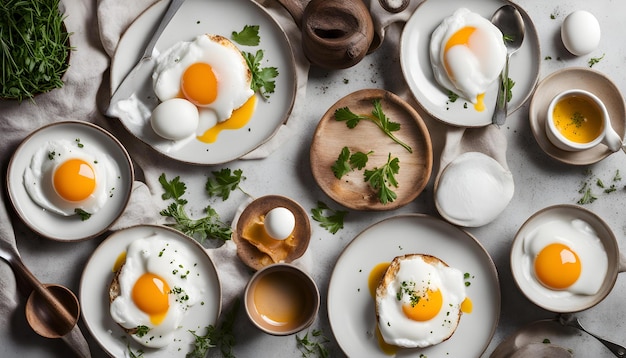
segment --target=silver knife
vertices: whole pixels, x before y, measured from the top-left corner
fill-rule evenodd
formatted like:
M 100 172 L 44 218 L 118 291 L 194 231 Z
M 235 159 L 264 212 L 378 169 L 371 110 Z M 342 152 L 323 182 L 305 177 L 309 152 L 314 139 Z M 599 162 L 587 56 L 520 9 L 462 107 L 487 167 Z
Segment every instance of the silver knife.
M 185 0 L 171 0 L 169 5 L 158 26 L 147 45 L 139 61 L 119 85 L 113 94 L 108 108 L 106 114 L 108 116 L 115 116 L 114 106 L 121 100 L 128 99 L 136 90 L 139 87 L 136 82 L 138 80 L 145 80 L 148 73 L 153 71 L 153 64 L 154 58 L 153 53 L 156 43 L 172 18 Z

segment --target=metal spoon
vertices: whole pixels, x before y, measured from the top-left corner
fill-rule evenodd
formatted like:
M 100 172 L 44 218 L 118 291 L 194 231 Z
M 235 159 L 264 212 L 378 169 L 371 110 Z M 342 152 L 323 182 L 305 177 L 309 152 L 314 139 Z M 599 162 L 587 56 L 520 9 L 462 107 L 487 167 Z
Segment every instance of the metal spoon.
M 588 331 L 582 326 L 580 322 L 575 316 L 571 315 L 564 315 L 562 314 L 557 316 L 556 320 L 562 325 L 576 328 L 590 335 L 595 338 L 599 341 L 605 346 L 617 357 L 626 357 L 626 347 L 621 346 L 617 344 L 604 339 Z
M 523 18 L 517 8 L 511 5 L 507 4 L 498 9 L 493 15 L 491 20 L 493 24 L 501 30 L 507 50 L 505 65 L 500 77 L 500 81 L 495 110 L 492 119 L 492 123 L 498 126 L 504 124 L 507 116 L 507 87 L 509 67 L 509 62 L 511 55 L 517 51 L 521 46 L 523 42 L 525 33 L 525 26 Z

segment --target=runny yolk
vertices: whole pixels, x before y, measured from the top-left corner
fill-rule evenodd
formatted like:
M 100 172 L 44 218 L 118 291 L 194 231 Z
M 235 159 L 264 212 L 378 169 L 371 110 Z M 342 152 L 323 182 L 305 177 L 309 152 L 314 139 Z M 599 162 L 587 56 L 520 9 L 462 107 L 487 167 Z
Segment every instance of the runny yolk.
M 181 79 L 181 89 L 183 94 L 188 100 L 196 105 L 201 106 L 207 105 L 211 103 L 216 99 L 218 90 L 217 85 L 218 82 L 212 68 L 209 64 L 199 62 L 191 65 L 185 70 Z
M 407 303 L 403 304 L 402 308 L 405 316 L 410 319 L 421 322 L 427 321 L 435 317 L 441 309 L 443 302 L 441 291 L 437 289 L 436 291 L 427 288 L 426 292 L 421 293 L 415 292 L 411 293 L 417 298 L 417 302 Z
M 479 112 L 481 112 L 485 110 L 485 106 L 484 101 L 485 94 L 483 93 L 478 95 L 477 96 L 477 101 L 475 105 L 474 103 L 474 109 Z
M 448 50 L 453 47 L 458 45 L 467 46 L 469 47 L 470 38 L 476 29 L 475 27 L 467 26 L 462 28 L 453 34 L 448 40 L 445 45 L 444 50 L 444 54 L 447 54 Z M 452 74 L 447 61 L 447 56 L 444 56 L 444 63 L 445 69 L 448 74 L 449 78 L 454 78 L 454 74 Z
M 573 284 L 579 278 L 581 271 L 581 263 L 577 254 L 564 244 L 554 243 L 547 246 L 540 251 L 535 259 L 534 266 L 535 273 L 539 281 L 544 285 L 553 289 L 560 290 L 565 289 Z
M 59 166 L 55 171 L 53 177 L 53 185 L 56 192 L 60 197 L 67 201 L 74 202 L 78 202 L 86 199 L 93 193 L 96 183 L 95 173 L 93 167 L 88 163 L 81 159 L 74 158 L 66 161 Z
M 251 118 L 254 112 L 256 105 L 256 96 L 252 95 L 239 109 L 234 110 L 230 118 L 223 122 L 218 123 L 203 134 L 203 135 L 196 137 L 201 141 L 205 143 L 213 143 L 216 141 L 219 134 L 222 130 L 230 130 L 239 129 L 245 126 Z
M 156 325 L 160 324 L 165 318 L 169 308 L 169 300 L 168 296 L 170 289 L 166 281 L 157 275 L 150 273 L 145 273 L 139 277 L 133 286 L 131 296 L 134 303 L 140 310 L 149 315 L 152 323 Z

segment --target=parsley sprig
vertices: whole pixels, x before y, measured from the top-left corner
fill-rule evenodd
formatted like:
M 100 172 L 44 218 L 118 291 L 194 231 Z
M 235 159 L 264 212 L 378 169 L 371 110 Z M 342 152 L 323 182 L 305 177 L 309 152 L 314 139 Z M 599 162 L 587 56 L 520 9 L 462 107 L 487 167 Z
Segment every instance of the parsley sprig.
M 258 46 L 260 42 L 259 29 L 261 28 L 257 25 L 245 25 L 243 29 L 239 32 L 232 31 L 231 38 L 236 42 L 241 45 L 252 46 Z
M 330 356 L 328 351 L 324 345 L 329 342 L 328 338 L 324 336 L 322 330 L 315 330 L 306 333 L 303 337 L 296 336 L 297 346 L 301 353 L 303 358 L 308 358 L 314 356 L 322 358 L 326 358 Z
M 347 107 L 338 108 L 334 113 L 334 116 L 337 121 L 345 121 L 348 128 L 355 128 L 361 120 L 368 120 L 375 124 L 390 138 L 395 142 L 399 144 L 403 147 L 410 153 L 412 153 L 412 148 L 407 144 L 396 137 L 393 132 L 399 131 L 401 126 L 400 123 L 391 121 L 384 113 L 382 107 L 380 98 L 372 100 L 373 108 L 371 115 L 359 115 L 354 113 Z
M 333 234 L 335 234 L 344 227 L 344 219 L 348 212 L 343 210 L 338 210 L 330 208 L 328 205 L 321 201 L 318 201 L 316 208 L 311 209 L 312 217 L 314 220 L 320 223 L 320 226 L 324 228 Z
M 232 171 L 228 168 L 224 168 L 218 171 L 212 171 L 213 178 L 208 177 L 205 187 L 207 194 L 211 197 L 216 196 L 221 197 L 223 201 L 227 200 L 229 197 L 231 192 L 237 189 L 244 191 L 239 187 L 240 183 L 246 179 L 241 169 L 239 169 Z
M 173 202 L 165 209 L 160 212 L 162 216 L 174 218 L 175 223 L 167 225 L 181 232 L 196 239 L 202 243 L 208 238 L 212 238 L 224 241 L 230 240 L 232 233 L 231 227 L 221 221 L 218 214 L 210 205 L 205 208 L 206 217 L 198 219 L 191 219 L 184 208 L 188 201 L 182 197 L 186 191 L 186 184 L 177 176 L 169 182 L 164 173 L 159 177 L 159 181 L 165 191 L 162 195 L 162 200 L 173 200 Z
M 373 151 L 369 151 L 368 153 L 360 152 L 351 153 L 349 148 L 347 146 L 343 148 L 336 161 L 331 167 L 332 170 L 336 178 L 340 179 L 355 168 L 359 170 L 363 169 L 366 165 L 369 159 L 369 155 L 373 153 Z
M 233 358 L 235 357 L 232 350 L 236 342 L 233 330 L 235 320 L 239 310 L 240 302 L 238 298 L 234 302 L 232 307 L 225 315 L 221 324 L 217 327 L 210 325 L 207 327 L 207 331 L 205 335 L 199 335 L 194 331 L 188 331 L 195 336 L 194 350 L 186 355 L 186 358 L 204 358 L 210 348 L 219 347 L 223 357 L 228 358 Z
M 383 165 L 370 170 L 366 169 L 364 173 L 364 180 L 369 183 L 372 188 L 377 191 L 379 199 L 382 204 L 386 204 L 392 202 L 397 198 L 397 194 L 390 188 L 393 187 L 398 188 L 398 183 L 395 176 L 399 171 L 399 160 L 397 157 L 393 158 L 389 152 L 387 162 Z
M 254 91 L 259 93 L 265 99 L 269 98 L 271 94 L 275 92 L 275 82 L 274 80 L 279 74 L 277 67 L 260 67 L 264 56 L 263 50 L 257 50 L 255 54 L 248 52 L 243 52 L 244 57 L 252 73 L 252 80 L 251 87 Z

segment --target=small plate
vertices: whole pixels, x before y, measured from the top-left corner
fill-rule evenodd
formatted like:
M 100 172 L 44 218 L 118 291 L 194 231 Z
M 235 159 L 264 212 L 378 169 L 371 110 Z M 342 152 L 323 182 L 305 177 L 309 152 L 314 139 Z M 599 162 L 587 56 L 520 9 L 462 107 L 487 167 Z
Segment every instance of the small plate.
M 254 1 L 244 0 L 216 1 L 196 0 L 186 0 L 156 43 L 156 50 L 162 52 L 179 41 L 190 41 L 198 35 L 205 33 L 221 35 L 230 39 L 232 31 L 239 32 L 247 25 L 259 25 L 260 46 L 237 46 L 243 51 L 254 53 L 258 50 L 264 50 L 263 67 L 276 67 L 279 71 L 275 91 L 267 101 L 258 98 L 255 113 L 246 126 L 238 130 L 225 130 L 220 133 L 216 142 L 208 144 L 195 139 L 187 142 L 174 144 L 157 136 L 149 125 L 149 111 L 146 119 L 143 115 L 123 113 L 120 120 L 129 132 L 159 152 L 173 159 L 188 163 L 207 165 L 219 164 L 235 160 L 252 151 L 271 138 L 290 115 L 295 100 L 296 86 L 295 61 L 286 35 L 280 26 L 265 9 Z M 121 38 L 112 60 L 111 69 L 111 94 L 115 91 L 125 76 L 138 61 L 149 37 L 155 29 L 169 2 L 165 1 L 158 1 L 135 20 Z M 150 77 L 137 80 L 137 98 L 151 111 L 157 104 Z
M 8 166 L 6 183 L 10 200 L 21 219 L 36 233 L 47 238 L 60 241 L 77 241 L 91 238 L 101 234 L 109 228 L 122 214 L 129 200 L 134 178 L 133 166 L 129 154 L 119 141 L 111 134 L 102 128 L 88 122 L 76 121 L 68 121 L 51 124 L 38 129 L 25 138 L 13 155 Z M 105 206 L 87 220 L 82 221 L 76 216 L 65 217 L 43 209 L 31 199 L 23 184 L 23 176 L 25 169 L 31 164 L 31 159 L 35 152 L 49 141 L 62 139 L 74 142 L 77 138 L 86 146 L 90 146 L 94 151 L 108 154 L 118 174 L 118 181 L 113 185 L 114 191 Z
M 595 70 L 583 67 L 578 68 L 568 68 L 557 71 L 544 78 L 539 84 L 530 102 L 529 117 L 531 129 L 538 144 L 551 157 L 567 164 L 580 165 L 586 165 L 598 162 L 613 153 L 604 145 L 599 145 L 591 149 L 575 152 L 561 150 L 552 144 L 546 136 L 545 125 L 549 103 L 558 93 L 570 89 L 582 89 L 594 93 L 605 105 L 611 119 L 612 126 L 623 140 L 626 129 L 626 108 L 623 97 L 618 87 L 605 75 Z
M 416 99 L 423 109 L 436 119 L 455 126 L 466 127 L 479 127 L 491 124 L 497 95 L 498 81 L 494 82 L 487 91 L 485 97 L 486 111 L 476 112 L 470 102 L 464 109 L 465 101 L 461 99 L 449 104 L 448 91 L 439 85 L 434 77 L 431 65 L 429 49 L 431 34 L 443 19 L 453 14 L 459 8 L 464 7 L 489 19 L 497 9 L 506 4 L 515 5 L 524 19 L 526 30 L 522 47 L 511 57 L 509 76 L 516 83 L 512 90 L 512 99 L 508 105 L 509 113 L 514 112 L 528 100 L 538 81 L 540 62 L 540 47 L 537 32 L 531 19 L 525 11 L 520 7 L 508 1 L 496 0 L 473 1 L 457 0 L 431 0 L 421 3 L 404 27 L 401 38 L 400 57 L 402 70 L 409 87 Z
M 237 247 L 237 252 L 239 257 L 243 263 L 254 270 L 259 270 L 266 266 L 261 261 L 268 256 L 257 249 L 254 245 L 242 238 L 242 234 L 247 225 L 261 216 L 266 214 L 275 207 L 283 207 L 289 210 L 294 214 L 295 220 L 295 226 L 293 234 L 298 244 L 283 262 L 289 263 L 299 258 L 304 254 L 308 247 L 311 235 L 311 227 L 307 212 L 301 205 L 289 198 L 277 195 L 268 195 L 256 199 L 246 206 L 238 219 L 236 229 L 233 233 L 232 238 Z
M 390 357 L 379 348 L 375 332 L 376 327 L 375 304 L 368 290 L 368 277 L 371 270 L 380 262 L 390 262 L 394 257 L 411 253 L 424 253 L 438 257 L 451 266 L 471 275 L 471 284 L 466 290 L 474 305 L 472 313 L 463 315 L 456 331 L 449 340 L 425 349 L 399 350 L 397 356 L 408 357 L 479 357 L 486 349 L 494 334 L 500 314 L 500 290 L 497 272 L 494 264 L 484 247 L 472 236 L 462 229 L 430 216 L 417 214 L 409 214 L 392 217 L 371 226 L 356 236 L 339 257 L 331 276 L 328 292 L 328 315 L 334 335 L 345 354 L 351 357 Z
M 407 204 L 416 198 L 423 190 L 430 178 L 433 158 L 432 147 L 429 131 L 418 113 L 400 97 L 388 91 L 377 89 L 365 89 L 353 93 L 339 100 L 322 117 L 314 134 L 310 150 L 311 169 L 315 180 L 322 190 L 335 201 L 349 208 L 357 210 L 392 210 Z M 376 99 L 380 99 L 384 113 L 392 121 L 400 123 L 401 128 L 393 134 L 411 147 L 413 152 L 411 153 L 385 135 L 373 122 L 363 120 L 354 128 L 348 128 L 346 122 L 334 120 L 335 109 L 347 107 L 356 114 L 370 114 L 374 108 L 371 102 Z M 385 204 L 381 203 L 376 193 L 363 178 L 363 170 L 381 166 L 386 163 L 389 154 L 399 159 L 399 173 L 395 176 L 400 186 L 391 189 L 397 194 L 396 200 Z M 352 153 L 359 151 L 366 153 L 373 151 L 368 160 L 366 167 L 362 170 L 355 169 L 337 180 L 331 168 L 346 145 Z
M 121 230 L 112 234 L 99 245 L 87 262 L 81 277 L 79 293 L 82 312 L 82 318 L 90 332 L 104 350 L 113 357 L 128 357 L 129 345 L 133 352 L 143 349 L 143 357 L 147 358 L 184 357 L 192 347 L 195 338 L 187 330 L 195 330 L 199 332 L 208 325 L 215 325 L 221 309 L 221 288 L 215 266 L 203 247 L 194 240 L 175 230 L 163 226 L 141 225 Z M 113 269 L 117 259 L 127 248 L 129 244 L 137 238 L 149 237 L 156 233 L 166 236 L 188 248 L 190 254 L 187 258 L 197 264 L 196 268 L 206 274 L 202 276 L 206 281 L 208 287 L 203 305 L 197 304 L 192 306 L 186 313 L 180 331 L 186 333 L 178 340 L 161 349 L 151 349 L 143 348 L 133 340 L 114 322 L 109 313 L 109 298 L 108 289 L 114 275 Z

